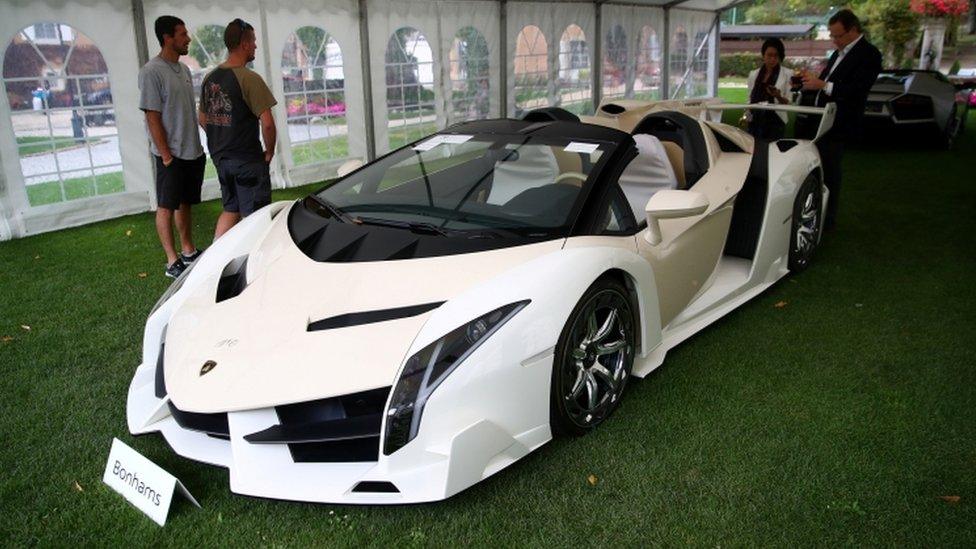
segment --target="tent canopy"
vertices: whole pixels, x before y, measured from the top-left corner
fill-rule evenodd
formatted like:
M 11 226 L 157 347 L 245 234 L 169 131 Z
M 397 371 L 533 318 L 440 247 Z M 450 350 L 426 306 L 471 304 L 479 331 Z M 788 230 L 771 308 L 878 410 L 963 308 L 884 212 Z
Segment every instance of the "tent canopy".
M 478 0 L 6 0 L 0 20 L 0 51 L 4 62 L 0 110 L 0 241 L 155 208 L 154 178 L 143 114 L 138 108 L 138 70 L 159 49 L 152 24 L 159 15 L 174 14 L 185 21 L 193 39 L 186 62 L 198 87 L 204 75 L 223 60 L 222 28 L 236 16 L 255 25 L 259 46 L 253 68 L 269 85 L 279 102 L 273 109 L 279 131 L 272 172 L 275 187 L 298 185 L 334 176 L 337 167 L 350 158 L 372 158 L 461 120 L 519 115 L 536 107 L 559 106 L 578 113 L 590 113 L 603 97 L 653 98 L 714 96 L 717 88 L 717 12 L 735 0 L 635 0 L 627 2 L 544 2 Z M 203 196 L 216 197 L 220 192 L 210 163 Z

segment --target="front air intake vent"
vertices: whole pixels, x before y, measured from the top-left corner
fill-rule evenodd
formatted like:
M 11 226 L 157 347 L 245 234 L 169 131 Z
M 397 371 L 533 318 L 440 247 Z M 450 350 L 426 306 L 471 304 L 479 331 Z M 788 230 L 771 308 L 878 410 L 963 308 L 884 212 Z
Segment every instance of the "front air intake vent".
M 168 325 L 164 326 L 160 335 L 160 345 L 157 357 L 156 366 L 154 374 L 154 393 L 157 398 L 162 399 L 167 395 L 167 389 L 165 383 L 164 358 L 166 335 L 168 329 Z
M 221 275 L 218 285 L 216 297 L 217 303 L 236 297 L 241 294 L 247 285 L 246 275 L 248 256 L 245 255 L 231 260 L 225 267 Z
M 243 439 L 252 444 L 286 444 L 295 463 L 350 462 L 370 462 L 378 460 L 383 412 L 391 387 L 383 387 L 377 389 L 312 401 L 275 407 L 280 423 L 264 430 L 246 435 Z
M 399 489 L 393 484 L 387 481 L 361 481 L 353 488 L 352 492 L 357 493 L 400 493 Z
M 202 432 L 220 438 L 225 438 L 229 437 L 229 426 L 227 413 L 200 413 L 188 412 L 178 409 L 171 400 L 168 405 L 173 417 L 181 428 Z

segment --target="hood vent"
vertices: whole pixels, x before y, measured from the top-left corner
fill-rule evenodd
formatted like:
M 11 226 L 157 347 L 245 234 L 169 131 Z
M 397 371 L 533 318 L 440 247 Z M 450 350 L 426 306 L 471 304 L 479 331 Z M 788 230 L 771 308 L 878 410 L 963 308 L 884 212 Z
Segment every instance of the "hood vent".
M 291 208 L 288 220 L 288 229 L 294 243 L 306 256 L 318 262 L 341 263 L 404 260 L 479 252 L 534 243 L 558 237 L 522 238 L 493 238 L 453 236 L 449 237 L 435 234 L 420 234 L 404 229 L 365 224 L 348 223 L 316 213 L 316 209 L 305 203 L 314 202 L 310 197 Z
M 309 323 L 307 328 L 308 332 L 327 330 L 375 323 L 416 316 L 435 309 L 445 302 L 434 302 L 425 304 L 403 307 L 338 315 Z
M 231 260 L 224 269 L 219 280 L 216 297 L 216 302 L 219 303 L 226 300 L 240 295 L 247 285 L 246 274 L 248 256 L 245 255 Z

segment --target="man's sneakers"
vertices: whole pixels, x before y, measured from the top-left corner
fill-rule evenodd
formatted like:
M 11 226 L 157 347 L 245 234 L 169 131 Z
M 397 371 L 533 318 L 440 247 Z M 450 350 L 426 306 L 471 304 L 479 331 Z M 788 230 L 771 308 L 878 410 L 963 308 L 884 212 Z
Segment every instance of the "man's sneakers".
M 165 275 L 171 278 L 178 278 L 188 267 L 192 263 L 198 259 L 202 254 L 204 250 L 196 249 L 193 253 L 189 254 L 179 253 L 176 260 L 165 268 Z
M 176 279 L 187 269 L 187 265 L 182 258 L 178 257 L 173 263 L 166 267 L 165 271 L 165 275 L 171 278 Z
M 187 265 L 192 263 L 202 255 L 203 250 L 197 248 L 193 253 L 189 254 L 179 253 L 179 258 Z

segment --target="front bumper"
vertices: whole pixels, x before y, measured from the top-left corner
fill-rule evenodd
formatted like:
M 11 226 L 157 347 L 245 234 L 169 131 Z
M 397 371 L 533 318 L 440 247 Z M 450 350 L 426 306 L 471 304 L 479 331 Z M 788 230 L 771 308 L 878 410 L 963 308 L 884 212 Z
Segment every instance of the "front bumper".
M 157 398 L 155 387 L 155 363 L 143 363 L 137 370 L 128 390 L 127 409 L 128 428 L 132 434 L 159 432 L 177 454 L 190 459 L 228 468 L 231 490 L 239 494 L 284 500 L 352 504 L 398 504 L 437 501 L 451 496 L 504 468 L 551 439 L 548 422 L 515 435 L 477 413 L 457 413 L 459 404 L 448 387 L 442 387 L 444 399 L 430 401 L 425 412 L 424 426 L 414 440 L 390 456 L 378 452 L 376 461 L 354 462 L 296 462 L 287 444 L 256 444 L 243 439 L 246 435 L 267 429 L 280 423 L 276 408 L 227 412 L 228 437 L 221 437 L 182 427 L 172 415 L 168 396 Z M 549 354 L 530 369 L 548 373 L 552 358 Z

